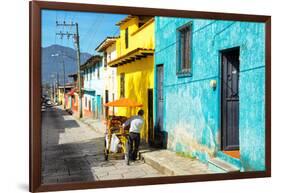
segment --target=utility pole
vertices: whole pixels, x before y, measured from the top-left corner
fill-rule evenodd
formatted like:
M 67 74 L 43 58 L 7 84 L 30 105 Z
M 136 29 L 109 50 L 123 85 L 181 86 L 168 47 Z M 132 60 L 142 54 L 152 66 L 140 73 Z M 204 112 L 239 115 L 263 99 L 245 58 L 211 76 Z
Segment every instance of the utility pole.
M 54 74 L 53 73 L 50 75 L 51 81 L 51 96 L 53 103 L 55 100 L 55 92 L 56 82 Z
M 76 44 L 77 56 L 77 79 L 78 83 L 79 101 L 79 109 L 78 107 L 79 114 L 79 118 L 83 117 L 82 116 L 82 97 L 81 80 L 80 63 L 81 63 L 80 58 L 80 47 L 79 36 L 79 32 L 78 23 L 66 23 L 65 21 L 62 23 L 60 23 L 56 21 L 56 26 L 71 27 L 75 26 L 76 30 L 75 33 L 73 33 L 65 32 L 67 33 L 61 32 L 55 34 L 58 35 L 62 38 L 61 39 L 65 36 L 67 36 L 68 39 L 72 36 L 74 40 L 75 46 Z
M 66 87 L 65 74 L 65 66 L 64 59 L 62 60 L 63 66 L 63 75 L 64 89 L 64 109 L 66 109 Z
M 56 72 L 55 71 L 56 75 L 56 79 L 55 92 L 55 101 L 53 102 L 58 103 L 58 97 L 59 83 L 59 75 L 58 68 Z M 51 54 L 51 57 L 57 57 L 58 55 L 58 53 L 54 54 Z
M 54 102 L 58 103 L 58 97 L 59 83 L 59 74 L 60 73 L 56 72 L 57 77 L 56 88 L 56 101 Z
M 75 37 L 77 49 L 77 63 L 78 75 L 77 73 L 78 78 L 78 82 L 79 96 L 79 116 L 81 119 L 82 115 L 82 97 L 81 80 L 81 76 L 80 67 L 81 63 L 80 58 L 80 45 L 79 36 L 78 23 L 75 23 L 76 29 L 76 35 Z

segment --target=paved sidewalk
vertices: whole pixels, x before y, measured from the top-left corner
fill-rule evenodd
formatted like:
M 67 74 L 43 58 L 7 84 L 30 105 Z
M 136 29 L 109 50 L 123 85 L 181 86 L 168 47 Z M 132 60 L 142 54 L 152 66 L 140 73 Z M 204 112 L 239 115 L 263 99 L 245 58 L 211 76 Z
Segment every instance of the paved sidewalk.
M 105 180 L 120 179 L 141 178 L 152 177 L 156 177 L 165 176 L 157 170 L 151 166 L 139 160 L 132 163 L 132 161 L 129 166 L 127 165 L 126 164 L 125 160 L 110 160 L 108 161 L 104 161 L 99 163 L 92 167 L 92 171 L 96 180 Z
M 202 174 L 215 173 L 208 168 L 207 164 L 205 164 L 196 159 L 192 159 L 187 157 L 183 157 L 179 155 L 174 152 L 167 150 L 161 150 L 147 147 L 145 144 L 144 147 L 140 147 L 142 150 L 140 152 L 142 160 L 147 164 L 138 168 L 140 172 L 135 173 L 133 169 L 138 165 L 141 165 L 141 163 L 137 161 L 136 165 L 129 170 L 122 170 L 123 168 L 127 168 L 124 161 L 118 160 L 111 161 L 110 163 L 105 162 L 97 167 L 92 168 L 95 174 L 96 179 L 109 179 L 113 177 L 117 179 L 121 179 L 131 177 L 145 177 L 164 176 L 187 175 Z M 105 124 L 101 121 L 88 118 L 82 118 L 81 121 L 89 126 L 99 133 L 104 133 L 106 128 Z M 118 169 L 120 167 L 121 171 Z
M 104 161 L 104 134 L 96 131 L 87 125 L 67 113 L 58 107 L 49 108 L 42 114 L 42 180 L 44 184 L 70 182 L 81 182 L 101 180 L 153 177 L 162 176 L 157 170 L 142 161 L 138 161 L 128 167 L 125 163 L 125 160 L 114 160 Z
M 79 119 L 79 120 L 87 125 L 93 129 L 97 132 L 104 134 L 106 130 L 106 126 L 105 122 L 98 119 L 88 118 L 83 118 Z
M 153 150 L 145 149 L 140 151 L 140 155 L 145 162 L 146 163 L 150 165 L 154 168 L 160 171 L 162 171 L 163 174 L 168 175 L 176 176 L 177 175 L 187 175 L 204 174 L 215 173 L 209 169 L 208 168 L 207 164 L 205 164 L 196 159 L 192 159 L 187 157 L 183 157 L 179 155 L 174 152 L 167 150 Z

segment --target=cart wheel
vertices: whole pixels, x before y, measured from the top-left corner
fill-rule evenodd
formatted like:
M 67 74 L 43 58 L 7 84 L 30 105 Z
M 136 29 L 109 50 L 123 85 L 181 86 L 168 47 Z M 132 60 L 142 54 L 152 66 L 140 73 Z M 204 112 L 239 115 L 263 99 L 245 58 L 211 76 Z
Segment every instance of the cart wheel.
M 106 140 L 104 140 L 104 157 L 105 161 L 108 161 L 108 150 L 106 148 Z
M 105 151 L 104 156 L 105 161 L 108 161 L 108 155 Z

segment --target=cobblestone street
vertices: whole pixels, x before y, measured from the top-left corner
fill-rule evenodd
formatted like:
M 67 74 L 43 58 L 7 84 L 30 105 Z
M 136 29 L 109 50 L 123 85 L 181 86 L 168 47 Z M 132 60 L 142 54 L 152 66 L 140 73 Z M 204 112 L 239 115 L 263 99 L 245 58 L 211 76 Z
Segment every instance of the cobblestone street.
M 53 107 L 51 108 L 47 108 L 46 111 L 42 112 L 42 180 L 44 184 L 80 181 L 90 181 L 101 180 L 120 179 L 137 178 L 163 176 L 161 173 L 142 161 L 138 161 L 129 166 L 126 165 L 124 160 L 114 160 L 104 161 L 103 151 L 104 147 L 104 135 L 96 130 L 77 120 L 64 111 L 57 107 Z

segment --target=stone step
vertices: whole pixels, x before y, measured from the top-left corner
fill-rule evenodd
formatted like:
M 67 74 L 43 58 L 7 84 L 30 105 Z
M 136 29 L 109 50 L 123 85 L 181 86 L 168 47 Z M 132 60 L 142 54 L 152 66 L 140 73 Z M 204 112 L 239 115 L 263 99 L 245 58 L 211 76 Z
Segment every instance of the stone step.
M 218 158 L 212 158 L 208 161 L 208 165 L 209 169 L 217 172 L 229 173 L 230 172 L 239 172 L 240 170 L 239 168 Z
M 176 172 L 175 172 L 173 168 L 172 168 L 167 165 L 163 164 L 162 160 L 163 162 L 164 160 L 159 159 L 155 159 L 155 157 L 150 154 L 144 153 L 145 152 L 140 152 L 140 159 L 144 161 L 145 163 L 149 165 L 163 174 L 168 175 L 175 175 Z
M 161 158 L 156 160 L 152 153 L 148 153 L 149 151 L 144 150 L 140 150 L 139 155 L 140 159 L 144 161 L 145 163 L 149 165 L 163 174 L 168 175 L 175 175 L 175 171 L 173 169 L 162 163 Z
M 178 155 L 174 152 L 167 150 L 161 149 L 163 150 L 147 150 L 149 151 L 141 150 L 140 153 L 140 159 L 141 159 L 146 163 L 163 174 L 166 175 L 172 176 L 183 175 L 188 175 L 201 174 L 212 173 L 212 171 L 208 170 L 208 166 L 207 165 L 202 163 L 198 160 L 196 159 L 192 159 L 187 157 L 183 157 Z

